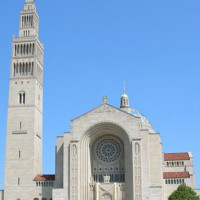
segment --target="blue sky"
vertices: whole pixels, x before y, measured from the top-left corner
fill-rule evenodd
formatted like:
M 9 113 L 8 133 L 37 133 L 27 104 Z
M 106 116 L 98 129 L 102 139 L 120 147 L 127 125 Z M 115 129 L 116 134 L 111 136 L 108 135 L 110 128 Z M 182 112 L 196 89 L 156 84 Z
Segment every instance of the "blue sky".
M 164 152 L 184 152 L 189 151 L 193 152 L 197 187 L 200 187 L 200 150 L 199 146 L 200 136 L 200 89 L 200 4 L 199 0 L 114 0 L 78 0 L 42 1 L 36 0 L 37 8 L 40 18 L 40 38 L 45 48 L 44 56 L 45 60 L 44 67 L 44 124 L 43 173 L 54 173 L 54 151 L 56 143 L 56 137 L 63 135 L 63 132 L 70 130 L 70 120 L 101 104 L 103 95 L 107 95 L 109 104 L 119 108 L 119 101 L 122 91 L 122 83 L 125 79 L 131 107 L 136 108 L 146 115 L 157 132 L 161 134 Z M 24 0 L 1 1 L 0 14 L 0 52 L 1 56 L 0 75 L 0 148 L 0 188 L 3 188 L 7 109 L 12 34 L 18 35 L 19 19 L 19 12 L 23 7 Z

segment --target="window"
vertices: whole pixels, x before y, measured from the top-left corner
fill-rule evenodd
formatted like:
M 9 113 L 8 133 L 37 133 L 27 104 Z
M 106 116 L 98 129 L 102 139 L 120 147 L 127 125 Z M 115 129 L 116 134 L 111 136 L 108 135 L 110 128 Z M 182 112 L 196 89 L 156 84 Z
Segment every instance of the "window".
M 19 95 L 19 104 L 22 104 L 20 105 L 25 104 L 26 98 L 25 92 L 20 92 Z

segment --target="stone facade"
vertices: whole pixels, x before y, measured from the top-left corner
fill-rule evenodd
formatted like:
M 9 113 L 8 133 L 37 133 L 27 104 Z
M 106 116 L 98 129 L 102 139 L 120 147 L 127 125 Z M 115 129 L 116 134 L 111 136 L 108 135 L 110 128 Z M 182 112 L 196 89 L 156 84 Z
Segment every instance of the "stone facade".
M 148 199 L 153 200 L 167 200 L 167 198 L 180 184 L 185 183 L 193 188 L 195 187 L 195 179 L 193 167 L 193 159 L 191 153 L 173 153 L 167 154 L 163 153 L 160 134 L 156 133 L 152 126 L 147 118 L 135 109 L 129 108 L 129 99 L 125 89 L 121 97 L 121 104 L 119 109 L 107 103 L 107 97 L 103 97 L 103 104 L 71 121 L 71 132 L 66 133 L 61 137 L 57 138 L 56 152 L 55 175 L 42 175 L 42 135 L 43 113 L 43 46 L 39 39 L 39 19 L 34 0 L 26 0 L 24 7 L 20 14 L 20 20 L 19 37 L 14 37 L 13 41 L 11 67 L 9 96 L 6 149 L 5 174 L 5 192 L 0 191 L 0 200 L 26 200 L 26 199 L 37 200 L 144 200 Z
M 4 191 L 0 190 L 0 200 L 4 200 Z

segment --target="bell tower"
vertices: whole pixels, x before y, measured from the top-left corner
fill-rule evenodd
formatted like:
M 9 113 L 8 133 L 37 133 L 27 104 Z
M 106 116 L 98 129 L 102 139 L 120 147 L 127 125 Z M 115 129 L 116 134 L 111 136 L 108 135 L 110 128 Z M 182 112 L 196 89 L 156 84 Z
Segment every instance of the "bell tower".
M 36 6 L 34 0 L 25 0 L 24 9 L 20 12 L 19 37 L 13 37 L 11 64 L 10 74 L 9 93 L 8 109 L 7 130 L 6 149 L 5 172 L 5 195 L 4 200 L 18 199 L 22 200 L 29 199 L 33 199 L 32 194 L 35 186 L 33 180 L 36 175 L 42 173 L 42 141 L 43 105 L 43 46 L 39 39 L 39 17 L 36 10 Z

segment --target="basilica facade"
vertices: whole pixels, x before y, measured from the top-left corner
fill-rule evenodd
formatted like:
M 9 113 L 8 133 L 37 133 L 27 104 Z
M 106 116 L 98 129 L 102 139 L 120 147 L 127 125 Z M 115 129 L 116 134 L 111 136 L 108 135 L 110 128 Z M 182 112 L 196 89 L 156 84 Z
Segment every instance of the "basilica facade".
M 110 105 L 106 96 L 103 97 L 102 104 L 71 121 L 71 131 L 66 133 L 61 137 L 57 138 L 55 170 L 55 174 L 48 175 L 42 174 L 42 143 L 43 138 L 42 134 L 43 116 L 43 46 L 39 39 L 39 18 L 34 0 L 25 0 L 24 8 L 20 13 L 20 17 L 19 36 L 13 38 L 9 94 L 6 148 L 5 173 L 5 190 L 0 192 L 0 200 L 104 200 L 167 200 L 168 197 L 179 185 L 184 183 L 193 188 L 195 187 L 195 177 L 193 167 L 193 158 L 191 152 L 175 153 L 163 153 L 162 144 L 160 134 L 156 132 L 147 118 L 136 109 L 130 108 L 128 95 L 126 94 L 125 87 L 121 96 L 119 108 Z

